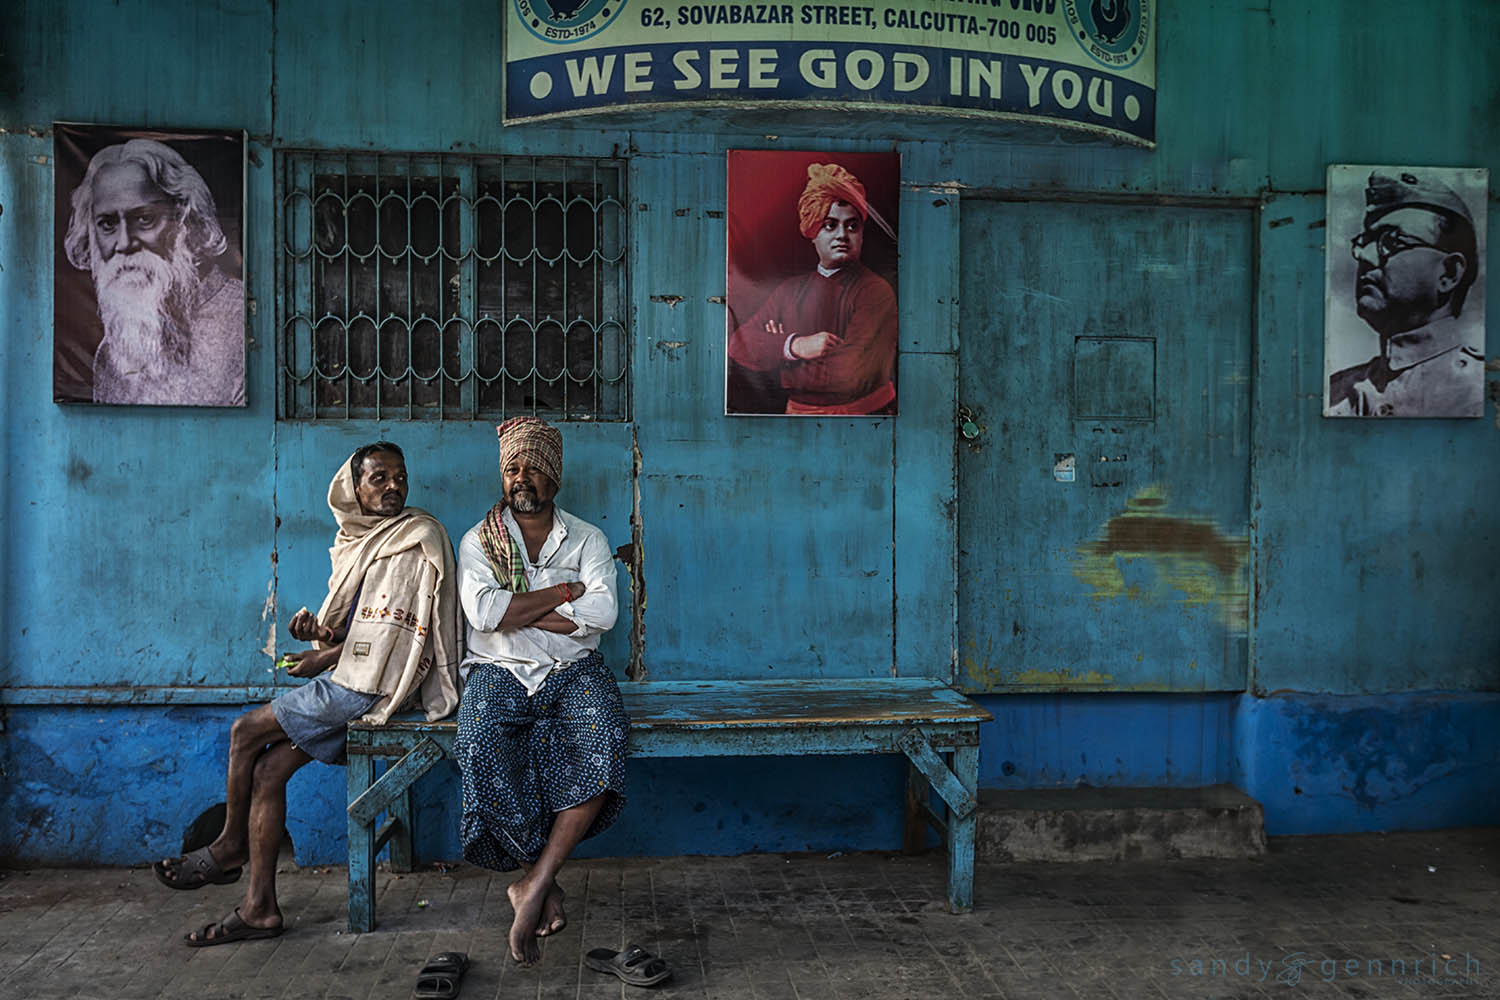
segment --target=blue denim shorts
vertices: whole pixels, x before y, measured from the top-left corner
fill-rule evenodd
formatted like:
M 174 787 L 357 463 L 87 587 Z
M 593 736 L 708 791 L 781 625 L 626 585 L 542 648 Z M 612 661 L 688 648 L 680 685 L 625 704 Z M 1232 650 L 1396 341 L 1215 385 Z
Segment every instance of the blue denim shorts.
M 365 714 L 381 699 L 380 695 L 352 691 L 321 675 L 273 700 L 271 706 L 276 719 L 293 744 L 323 763 L 340 764 L 346 760 L 346 724 Z

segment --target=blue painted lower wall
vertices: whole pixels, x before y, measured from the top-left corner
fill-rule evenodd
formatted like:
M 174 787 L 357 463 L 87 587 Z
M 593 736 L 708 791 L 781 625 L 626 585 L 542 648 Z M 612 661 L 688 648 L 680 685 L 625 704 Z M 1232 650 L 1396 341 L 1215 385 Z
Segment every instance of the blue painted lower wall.
M 1235 695 L 1093 694 L 980 695 L 973 699 L 993 713 L 996 722 L 981 728 L 981 786 L 989 788 L 1012 789 L 1080 787 L 1191 787 L 1230 781 Z
M 1262 803 L 1270 835 L 1313 834 L 1500 824 L 1500 797 L 1494 796 L 1494 775 L 1500 772 L 1500 694 L 1405 694 L 1380 696 L 1250 695 L 1030 695 L 981 697 L 997 719 L 982 730 L 981 784 L 989 788 L 1191 786 L 1231 781 Z M 225 707 L 12 707 L 6 709 L 0 756 L 0 860 L 12 865 L 136 864 L 177 850 L 183 830 L 203 809 L 222 799 L 228 727 L 238 710 Z M 892 849 L 900 845 L 903 763 L 896 758 L 722 758 L 632 762 L 629 805 L 617 827 L 583 847 L 584 857 Z M 346 855 L 343 769 L 314 763 L 297 774 L 289 787 L 289 829 L 302 864 L 342 862 Z M 457 771 L 443 764 L 419 784 L 416 798 L 419 857 L 457 858 Z
M 13 707 L 7 709 L 0 753 L 0 865 L 133 865 L 178 852 L 184 829 L 204 810 L 222 799 L 228 731 L 238 708 L 83 707 Z M 617 826 L 579 849 L 582 857 L 881 849 L 900 845 L 905 770 L 897 758 L 741 758 L 642 760 L 629 765 L 629 803 Z M 288 786 L 288 828 L 300 864 L 341 863 L 347 856 L 345 770 L 313 762 L 296 773 Z M 414 802 L 418 857 L 429 860 L 459 857 L 457 768 L 445 762 L 418 783 Z
M 1268 835 L 1424 829 L 1500 824 L 1500 795 L 1496 795 L 1496 775 L 1500 773 L 1500 693 L 1404 693 L 1396 695 L 1322 696 L 1285 694 L 1262 698 L 1240 696 L 1235 707 L 1235 767 L 1229 779 L 1263 804 Z
M 1187 787 L 1227 782 L 1244 790 L 1263 805 L 1268 835 L 1294 835 L 1424 829 L 1500 824 L 1500 797 L 1495 794 L 1495 775 L 1500 772 L 1500 693 L 1405 693 L 1340 697 L 1297 693 L 1186 695 L 1031 695 L 978 697 L 997 719 L 982 730 L 981 784 L 987 788 L 1130 787 Z

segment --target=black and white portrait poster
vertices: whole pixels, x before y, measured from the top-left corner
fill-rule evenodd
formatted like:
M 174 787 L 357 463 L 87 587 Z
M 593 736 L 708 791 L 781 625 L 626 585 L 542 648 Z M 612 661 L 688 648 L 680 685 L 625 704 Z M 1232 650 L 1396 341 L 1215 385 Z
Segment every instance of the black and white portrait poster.
M 1479 417 L 1484 411 L 1485 264 L 1488 169 L 1482 168 L 1332 165 L 1328 168 L 1327 191 L 1324 417 Z
M 728 153 L 726 413 L 809 416 L 888 416 L 897 413 L 896 368 L 898 339 L 897 280 L 897 231 L 900 177 L 900 154 L 735 150 Z
M 53 396 L 55 402 L 203 406 L 245 406 L 245 295 L 243 279 L 244 131 L 172 131 L 71 124 L 55 124 L 55 232 Z

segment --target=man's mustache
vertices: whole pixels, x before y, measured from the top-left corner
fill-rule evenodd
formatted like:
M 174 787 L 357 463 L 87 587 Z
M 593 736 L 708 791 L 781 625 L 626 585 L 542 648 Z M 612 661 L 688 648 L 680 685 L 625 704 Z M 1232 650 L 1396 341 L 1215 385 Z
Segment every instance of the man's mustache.
M 101 261 L 94 276 L 102 289 L 108 289 L 123 278 L 139 276 L 148 285 L 162 284 L 171 280 L 171 269 L 168 261 L 147 251 L 128 256 L 117 254 L 110 259 Z M 146 258 L 140 254 L 151 254 Z

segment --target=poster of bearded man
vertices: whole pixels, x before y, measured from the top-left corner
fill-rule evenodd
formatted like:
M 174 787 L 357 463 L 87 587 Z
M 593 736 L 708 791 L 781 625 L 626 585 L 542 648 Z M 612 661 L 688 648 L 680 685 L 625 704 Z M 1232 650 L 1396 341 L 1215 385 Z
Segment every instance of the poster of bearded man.
M 244 406 L 246 348 L 243 236 L 246 134 L 241 130 L 171 131 L 55 123 L 54 402 L 200 406 Z

